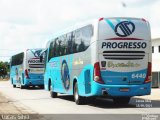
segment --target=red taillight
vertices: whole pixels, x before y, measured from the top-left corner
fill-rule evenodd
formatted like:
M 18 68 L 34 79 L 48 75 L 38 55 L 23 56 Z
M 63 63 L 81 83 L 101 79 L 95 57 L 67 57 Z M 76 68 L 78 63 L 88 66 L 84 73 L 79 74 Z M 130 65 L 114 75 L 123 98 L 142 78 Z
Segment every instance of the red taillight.
M 104 83 L 101 77 L 100 69 L 99 62 L 96 62 L 94 65 L 94 74 L 93 78 L 94 76 L 94 81 L 99 83 L 104 84 Z
M 151 69 L 152 67 L 151 62 L 148 62 L 148 68 L 146 78 L 144 82 L 144 83 L 148 83 L 151 82 L 151 74 L 152 70 Z
M 105 18 L 99 18 L 99 21 L 101 21 Z
M 29 79 L 28 70 L 26 68 L 25 72 L 25 76 L 28 80 Z

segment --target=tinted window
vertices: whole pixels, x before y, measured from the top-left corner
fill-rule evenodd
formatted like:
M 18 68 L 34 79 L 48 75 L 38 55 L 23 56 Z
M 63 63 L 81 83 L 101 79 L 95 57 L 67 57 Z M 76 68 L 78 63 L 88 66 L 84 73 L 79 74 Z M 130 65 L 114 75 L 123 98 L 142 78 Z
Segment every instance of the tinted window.
M 85 26 L 87 27 L 82 28 L 82 40 L 84 44 L 84 48 L 85 50 L 89 47 L 91 38 L 93 34 L 93 30 L 91 25 L 89 26 Z
M 18 65 L 22 64 L 23 63 L 24 53 L 22 53 L 12 56 L 11 61 L 12 59 L 11 63 L 11 66 Z
M 60 56 L 67 55 L 67 43 L 66 38 L 67 40 L 67 35 L 64 35 L 59 38 L 60 42 Z
M 54 39 L 53 42 L 50 43 L 49 52 L 48 62 L 52 57 L 54 57 L 61 56 L 70 54 L 84 51 L 89 47 L 91 38 L 93 34 L 93 29 L 92 25 L 89 25 L 84 27 L 71 32 L 61 36 Z
M 50 43 L 49 51 L 48 60 L 49 61 L 53 56 L 54 58 L 54 41 Z
M 46 71 L 46 67 L 47 57 L 47 51 L 49 50 L 47 50 L 43 53 L 44 63 L 44 68 Z
M 77 30 L 76 31 L 76 35 L 75 40 L 76 50 L 74 49 L 75 50 L 74 53 L 79 52 L 85 51 L 89 46 L 90 44 L 91 38 L 93 34 L 93 29 L 91 25 L 87 26 L 86 26 Z
M 72 44 L 75 38 L 75 36 L 74 32 L 69 33 L 67 35 L 66 42 L 67 54 L 72 54 L 73 53 L 73 49 Z
M 152 53 L 154 53 L 154 46 L 152 46 Z

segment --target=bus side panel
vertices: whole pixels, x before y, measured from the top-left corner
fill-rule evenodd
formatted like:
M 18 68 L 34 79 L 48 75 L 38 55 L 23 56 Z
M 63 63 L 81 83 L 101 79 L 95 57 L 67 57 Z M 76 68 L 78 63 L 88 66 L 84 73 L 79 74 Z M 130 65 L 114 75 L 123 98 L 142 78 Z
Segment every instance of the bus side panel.
M 75 53 L 73 56 L 73 60 L 72 63 L 73 67 L 71 73 L 70 71 L 71 80 L 74 80 L 74 78 L 78 78 L 75 80 L 77 80 L 78 88 L 79 91 L 78 91 L 81 96 L 86 96 L 86 95 L 91 93 L 91 81 L 92 81 L 91 79 L 93 75 L 92 76 L 93 70 L 93 65 L 91 65 L 91 57 L 90 50 L 91 50 L 89 46 L 88 49 L 84 51 L 79 53 Z M 72 81 L 72 85 L 70 89 L 73 89 L 74 87 L 74 85 Z M 72 93 L 74 92 L 72 91 L 71 91 Z
M 50 68 L 49 64 L 51 63 L 45 63 L 47 64 L 46 67 L 44 75 L 44 86 L 45 90 L 49 90 L 49 80 L 51 79 L 50 72 L 49 73 L 50 69 Z
M 93 65 L 89 64 L 85 66 L 83 66 L 85 67 L 81 69 L 77 72 L 81 72 L 77 74 L 79 74 L 78 79 L 78 86 L 79 90 L 78 88 L 79 92 L 79 95 L 84 96 L 89 96 L 91 94 L 93 86 L 91 86 L 92 84 L 93 79 L 92 81 L 93 71 Z
M 45 73 L 45 89 L 47 89 L 47 85 L 46 84 L 48 84 L 47 81 L 48 76 L 51 76 L 53 91 L 61 93 L 73 94 L 73 87 L 74 89 L 73 81 L 76 79 L 78 86 L 79 94 L 83 96 L 84 96 L 91 93 L 91 81 L 93 70 L 93 65 L 90 64 L 91 60 L 90 59 L 90 52 L 89 54 L 90 48 L 89 48 L 84 52 L 77 53 L 73 55 L 67 55 L 65 56 L 52 58 L 47 65 L 47 68 Z M 84 53 L 88 55 L 86 57 L 84 54 Z
M 49 76 L 51 76 L 51 82 L 53 90 L 53 91 L 63 93 L 65 93 L 65 91 L 64 87 L 62 83 L 61 76 L 61 69 L 60 71 L 61 66 L 61 62 L 60 57 L 54 57 L 56 58 L 51 58 L 51 59 L 48 64 L 49 65 L 49 69 L 47 71 L 49 72 Z
M 85 93 L 87 94 L 91 92 L 91 85 L 90 82 L 91 84 L 90 80 L 91 81 L 90 77 L 91 79 L 91 74 L 89 69 L 88 69 L 84 72 L 84 76 L 85 86 Z M 88 83 L 88 84 L 87 85 L 87 83 Z
M 21 79 L 22 79 L 23 65 L 21 64 L 22 65 L 11 66 L 11 71 L 10 69 L 11 72 L 10 73 L 11 83 L 14 85 L 19 84 Z
M 11 84 L 15 85 L 15 81 L 14 78 L 15 74 L 15 70 L 14 66 L 11 66 L 10 69 L 10 76 Z

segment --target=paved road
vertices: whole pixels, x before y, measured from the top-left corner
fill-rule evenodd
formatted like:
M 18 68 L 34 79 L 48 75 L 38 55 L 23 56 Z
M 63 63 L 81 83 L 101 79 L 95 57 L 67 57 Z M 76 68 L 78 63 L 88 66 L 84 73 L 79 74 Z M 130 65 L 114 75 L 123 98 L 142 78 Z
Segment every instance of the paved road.
M 160 114 L 160 89 L 153 89 L 152 92 L 152 96 L 140 97 L 135 97 L 131 100 L 129 105 L 125 106 L 115 106 L 111 100 L 102 99 L 98 99 L 94 102 L 86 105 L 76 105 L 74 101 L 72 96 L 63 95 L 59 95 L 59 97 L 57 98 L 50 98 L 49 92 L 42 89 L 37 89 L 39 88 L 34 89 L 30 88 L 31 89 L 24 89 L 22 90 L 18 88 L 12 88 L 12 87 L 9 81 L 2 81 L 4 82 L 0 82 L 0 92 L 7 97 L 14 103 L 18 106 L 23 106 L 27 109 L 32 111 L 33 113 L 46 114 Z M 146 99 L 144 103 L 144 98 Z M 147 108 L 145 107 L 143 106 L 147 106 Z

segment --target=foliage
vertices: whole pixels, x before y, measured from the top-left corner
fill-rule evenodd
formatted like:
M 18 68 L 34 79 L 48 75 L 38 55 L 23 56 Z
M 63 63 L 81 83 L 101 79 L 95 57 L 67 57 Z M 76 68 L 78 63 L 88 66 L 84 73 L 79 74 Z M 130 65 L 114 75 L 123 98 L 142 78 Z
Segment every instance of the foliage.
M 6 73 L 9 72 L 9 63 L 8 62 L 4 62 L 0 61 L 0 76 L 4 76 L 8 74 Z

